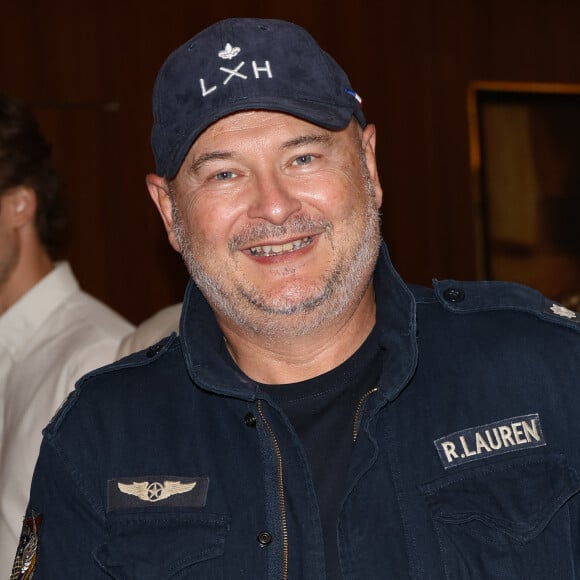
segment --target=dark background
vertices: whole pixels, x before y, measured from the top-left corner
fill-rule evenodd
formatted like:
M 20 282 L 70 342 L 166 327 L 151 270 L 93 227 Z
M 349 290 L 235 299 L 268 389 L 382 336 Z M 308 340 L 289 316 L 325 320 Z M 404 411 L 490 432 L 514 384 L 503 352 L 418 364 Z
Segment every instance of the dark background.
M 301 2 L 216 0 L 175 0 L 31 1 L 4 0 L 0 5 L 0 90 L 31 103 L 54 147 L 56 161 L 66 181 L 71 224 L 64 250 L 83 286 L 136 323 L 165 305 L 180 300 L 187 276 L 179 258 L 166 242 L 164 230 L 146 191 L 143 176 L 154 168 L 149 144 L 151 87 L 158 69 L 171 50 L 217 19 L 233 16 L 251 16 L 288 19 L 305 26 L 348 72 L 354 89 L 363 96 L 366 118 L 377 124 L 379 166 L 384 193 L 384 231 L 395 265 L 408 282 L 429 283 L 431 278 L 473 278 L 477 277 L 476 237 L 469 155 L 469 140 L 466 101 L 469 82 L 479 80 L 564 83 L 580 83 L 580 2 L 573 0 L 409 0 Z

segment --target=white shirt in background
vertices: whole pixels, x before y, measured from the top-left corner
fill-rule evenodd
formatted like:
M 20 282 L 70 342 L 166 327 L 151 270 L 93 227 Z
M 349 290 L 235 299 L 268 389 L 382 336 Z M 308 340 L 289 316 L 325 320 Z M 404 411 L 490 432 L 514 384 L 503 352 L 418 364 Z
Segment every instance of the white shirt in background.
M 31 480 L 42 438 L 42 430 L 73 388 L 77 379 L 87 372 L 114 361 L 121 339 L 133 330 L 133 326 L 104 304 L 82 291 L 67 262 L 59 262 L 55 268 L 0 317 L 0 578 L 9 578 L 27 505 Z

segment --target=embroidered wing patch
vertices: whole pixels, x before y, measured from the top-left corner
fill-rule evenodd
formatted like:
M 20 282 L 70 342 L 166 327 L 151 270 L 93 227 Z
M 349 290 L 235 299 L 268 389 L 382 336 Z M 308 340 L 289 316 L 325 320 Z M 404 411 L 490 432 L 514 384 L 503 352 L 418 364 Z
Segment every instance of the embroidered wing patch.
M 126 494 L 133 495 L 144 501 L 155 502 L 168 498 L 174 495 L 189 492 L 196 486 L 197 482 L 183 484 L 179 481 L 151 482 L 143 481 L 145 482 L 134 482 L 131 484 L 127 484 L 120 482 L 117 484 L 120 491 Z
M 205 506 L 209 484 L 209 477 L 190 477 L 163 475 L 146 475 L 138 477 L 111 479 L 107 483 L 107 512 L 128 509 L 141 508 L 148 509 L 156 505 L 160 506 L 201 508 Z

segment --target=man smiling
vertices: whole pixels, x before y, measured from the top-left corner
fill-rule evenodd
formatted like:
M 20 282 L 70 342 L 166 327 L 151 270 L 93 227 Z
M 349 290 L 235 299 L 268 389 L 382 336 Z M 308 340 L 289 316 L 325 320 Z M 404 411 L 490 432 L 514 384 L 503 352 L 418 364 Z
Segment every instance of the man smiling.
M 339 356 L 348 357 L 371 331 L 374 315 L 374 295 L 370 281 L 379 249 L 379 219 L 380 189 L 374 165 L 374 126 L 362 129 L 356 120 L 340 131 L 330 131 L 281 112 L 251 111 L 228 116 L 217 121 L 196 139 L 175 178 L 169 182 L 157 175 L 148 176 L 149 189 L 163 217 L 172 245 L 181 252 L 191 275 L 214 310 L 232 350 L 253 365 L 256 348 L 260 348 L 266 334 L 268 350 L 279 337 L 278 351 L 293 357 L 287 336 L 302 335 L 322 357 L 326 356 L 329 329 L 346 350 Z M 271 376 L 252 377 L 268 382 L 281 382 L 277 372 L 285 372 L 283 359 L 259 363 L 256 372 L 263 376 L 272 362 Z M 307 373 L 329 369 L 316 369 L 312 358 Z
M 394 270 L 380 238 L 379 216 L 382 194 L 375 161 L 376 128 L 365 121 L 359 98 L 342 69 L 303 29 L 284 21 L 231 18 L 213 25 L 176 50 L 162 66 L 154 91 L 153 146 L 157 169 L 146 181 L 173 247 L 181 253 L 192 278 L 185 295 L 179 333 L 84 379 L 45 431 L 15 569 L 18 578 L 34 569 L 35 578 L 359 579 L 576 578 L 579 560 L 579 426 L 580 391 L 574 384 L 580 368 L 577 316 L 529 289 L 510 284 L 435 282 L 432 289 L 406 286 Z

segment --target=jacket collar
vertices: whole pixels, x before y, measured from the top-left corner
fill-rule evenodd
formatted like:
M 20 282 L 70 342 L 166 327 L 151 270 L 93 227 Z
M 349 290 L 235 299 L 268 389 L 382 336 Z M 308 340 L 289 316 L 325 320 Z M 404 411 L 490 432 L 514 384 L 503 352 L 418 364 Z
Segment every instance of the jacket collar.
M 384 359 L 379 391 L 380 395 L 377 399 L 385 402 L 393 400 L 406 386 L 413 375 L 417 364 L 418 354 L 416 335 L 417 327 L 415 298 L 392 265 L 386 246 L 383 242 L 375 273 L 374 279 L 377 308 L 377 325 L 379 325 L 379 341 L 384 353 Z
M 377 318 L 379 342 L 384 351 L 384 362 L 380 387 L 381 400 L 393 400 L 408 382 L 414 372 L 417 360 L 416 327 L 416 305 L 412 294 L 391 264 L 386 246 L 383 242 L 374 277 L 375 292 L 377 304 Z M 204 389 L 247 400 L 255 400 L 259 387 L 237 367 L 228 353 L 223 336 L 209 305 L 193 281 L 190 281 L 186 291 L 180 325 L 180 338 L 188 371 L 192 380 Z

